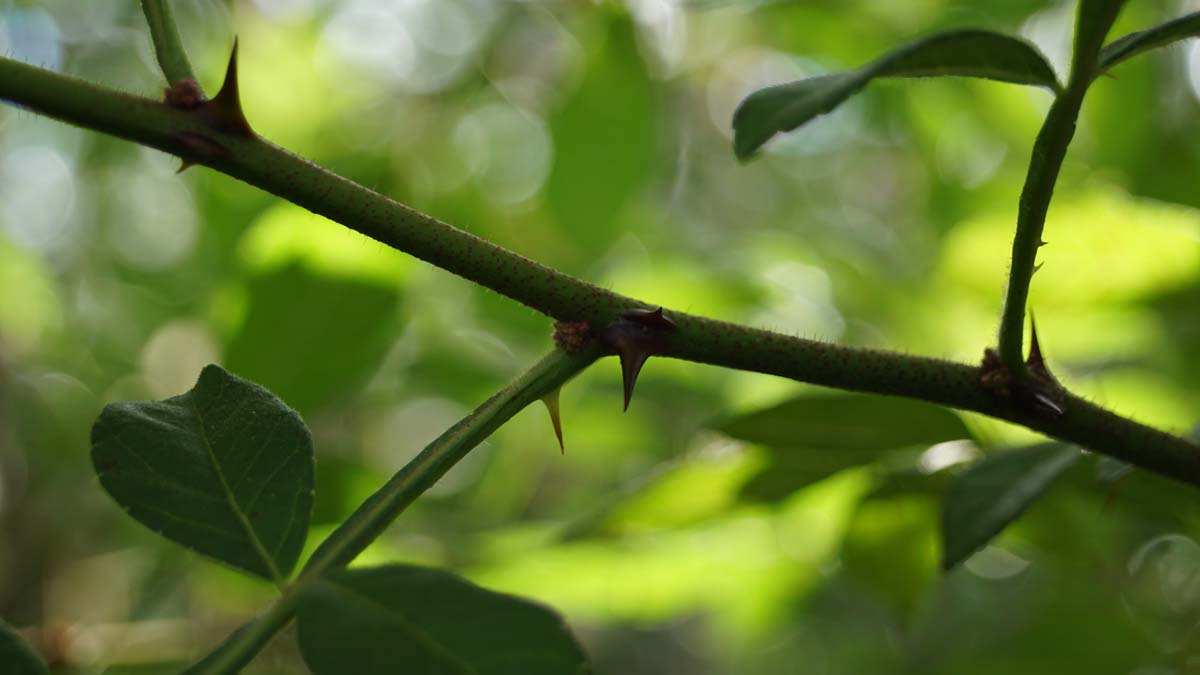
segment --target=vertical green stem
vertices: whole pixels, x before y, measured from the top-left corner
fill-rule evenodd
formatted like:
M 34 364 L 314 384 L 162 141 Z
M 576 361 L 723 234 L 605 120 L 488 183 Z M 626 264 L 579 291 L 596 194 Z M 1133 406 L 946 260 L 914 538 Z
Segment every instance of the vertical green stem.
M 142 6 L 149 28 L 158 61 L 168 82 L 172 84 L 185 80 L 196 80 L 195 76 L 185 51 L 170 8 L 169 0 L 142 0 Z
M 1072 67 L 1067 87 L 1055 100 L 1035 141 L 1027 175 L 1020 199 L 1016 232 L 1013 244 L 1009 281 L 999 335 L 999 351 L 1002 362 L 1014 377 L 1023 379 L 1028 375 L 1023 355 L 1024 320 L 1032 275 L 1036 270 L 1037 251 L 1043 245 L 1042 234 L 1053 191 L 1069 145 L 1074 135 L 1077 120 L 1087 90 L 1094 77 L 1102 44 L 1125 0 L 1080 0 L 1077 15 Z
M 1009 282 L 1000 328 L 999 346 L 1002 362 L 1014 376 L 1023 376 L 1026 370 L 1023 355 L 1024 320 L 1031 279 L 1035 271 L 1037 252 L 1042 244 L 1042 232 L 1055 185 L 1069 145 L 1073 137 L 1086 86 L 1076 86 L 1073 82 L 1054 102 L 1035 141 L 1025 184 L 1020 199 L 1016 234 L 1013 243 Z

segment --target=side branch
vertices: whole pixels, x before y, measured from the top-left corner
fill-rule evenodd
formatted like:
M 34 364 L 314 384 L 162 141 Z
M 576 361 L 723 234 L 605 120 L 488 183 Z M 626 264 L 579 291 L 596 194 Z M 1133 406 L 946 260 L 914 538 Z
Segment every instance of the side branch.
M 327 217 L 361 233 L 502 294 L 558 320 L 585 323 L 595 331 L 617 320 L 625 311 L 652 306 L 574 278 L 446 224 L 367 189 L 256 137 L 230 134 L 205 123 L 205 117 L 6 59 L 0 59 L 0 97 L 32 110 L 86 128 L 125 138 L 214 168 Z M 801 381 L 843 389 L 916 398 L 1008 420 L 1181 481 L 1200 485 L 1200 448 L 1190 442 L 1118 416 L 1066 392 L 1060 392 L 1064 415 L 1049 416 L 995 395 L 981 385 L 979 367 L 896 353 L 859 349 L 808 340 L 670 311 L 666 312 L 677 327 L 656 354 L 726 367 L 777 375 Z M 1023 315 L 1023 299 L 1017 310 Z
M 169 0 L 142 0 L 142 6 L 155 49 L 157 59 L 169 84 L 173 84 L 187 80 L 195 81 L 195 76 L 185 51 L 169 5 Z

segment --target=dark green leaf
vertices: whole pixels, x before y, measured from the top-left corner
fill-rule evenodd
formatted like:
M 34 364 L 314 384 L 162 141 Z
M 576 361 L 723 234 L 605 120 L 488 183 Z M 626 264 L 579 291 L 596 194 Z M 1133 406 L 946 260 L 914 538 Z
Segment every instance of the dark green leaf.
M 986 31 L 965 30 L 937 34 L 902 47 L 856 70 L 810 78 L 757 91 L 743 101 L 734 115 L 735 153 L 741 159 L 747 159 L 776 133 L 789 131 L 835 108 L 874 79 L 880 77 L 964 76 L 1041 86 L 1057 91 L 1059 87 L 1054 71 L 1035 47 L 1020 39 Z
M 1102 71 L 1097 67 L 1101 46 L 1111 27 L 1124 4 L 1125 0 L 1079 0 L 1072 66 L 1072 80 L 1082 77 L 1083 73 L 1075 74 L 1084 63 L 1092 71 L 1088 76 Z
M 1048 488 L 1051 483 L 1077 460 L 1080 454 L 1078 448 L 1052 443 L 1033 446 L 990 455 L 954 480 L 947 489 L 942 504 L 943 568 L 951 569 L 987 543 L 1006 526 L 1017 518 Z
M 1100 54 L 1099 72 L 1105 72 L 1120 63 L 1144 52 L 1184 39 L 1200 36 L 1200 12 L 1195 12 L 1159 25 L 1149 29 L 1128 34 L 1104 46 Z
M 971 434 L 957 415 L 945 408 L 924 402 L 894 397 L 856 394 L 823 394 L 797 397 L 772 407 L 735 417 L 717 424 L 715 428 L 738 439 L 779 448 L 796 448 L 871 452 L 920 445 L 930 445 L 945 441 L 970 438 Z
M 46 666 L 22 637 L 7 623 L 0 621 L 0 671 L 7 675 L 43 675 L 49 672 Z
M 769 463 L 745 483 L 739 491 L 742 497 L 757 501 L 772 502 L 785 499 L 797 491 L 847 469 L 871 464 L 878 460 L 883 450 L 860 450 L 784 449 L 770 448 Z
M 293 568 L 306 536 L 313 494 L 314 458 L 311 437 L 300 417 L 266 389 L 211 364 L 204 369 L 192 391 L 159 402 L 130 402 L 107 405 L 92 429 L 92 459 L 102 485 L 133 517 L 163 536 L 248 572 L 280 582 Z
M 321 276 L 298 264 L 251 280 L 248 313 L 241 330 L 228 346 L 225 362 L 230 369 L 268 388 L 306 415 L 355 392 L 375 371 L 395 336 L 399 294 L 397 290 L 380 284 Z
M 584 250 L 593 253 L 610 245 L 621 231 L 614 221 L 625 206 L 645 184 L 656 161 L 656 108 L 653 85 L 638 47 L 634 24 L 627 16 L 614 16 L 601 23 L 589 43 L 586 70 L 577 90 L 550 120 L 554 146 L 553 164 L 546 186 L 547 203 L 556 220 Z
M 336 572 L 304 587 L 298 609 L 298 639 L 304 659 L 316 675 L 338 675 L 352 671 L 359 675 L 404 673 L 408 675 L 559 675 L 590 672 L 585 655 L 559 616 L 546 608 L 523 599 L 483 589 L 442 570 L 403 565 Z

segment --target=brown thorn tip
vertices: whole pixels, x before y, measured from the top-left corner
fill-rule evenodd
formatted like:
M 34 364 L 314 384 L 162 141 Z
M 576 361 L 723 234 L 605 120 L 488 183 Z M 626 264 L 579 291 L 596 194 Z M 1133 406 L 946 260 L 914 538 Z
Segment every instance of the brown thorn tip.
M 560 453 L 565 454 L 565 449 L 561 424 L 559 401 L 560 388 L 556 388 L 541 399 L 549 413 L 554 431 L 560 446 Z
M 630 346 L 625 348 L 618 348 L 618 355 L 622 370 L 624 397 L 624 411 L 627 411 L 632 397 L 636 380 L 643 366 L 651 354 L 650 350 L 643 347 Z
M 235 37 L 222 87 L 214 98 L 209 101 L 206 108 L 210 122 L 217 128 L 228 133 L 246 136 L 252 136 L 253 132 L 244 114 L 240 99 L 237 70 L 238 41 Z
M 182 173 L 186 170 L 195 164 L 185 159 L 181 159 L 181 164 L 175 173 L 178 175 Z

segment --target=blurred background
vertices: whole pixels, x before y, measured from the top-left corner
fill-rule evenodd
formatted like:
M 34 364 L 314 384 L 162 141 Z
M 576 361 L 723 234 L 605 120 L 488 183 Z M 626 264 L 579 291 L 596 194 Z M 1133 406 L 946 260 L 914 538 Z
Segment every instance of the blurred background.
M 247 117 L 262 136 L 412 206 L 566 272 L 657 304 L 799 335 L 975 362 L 995 338 L 1018 196 L 1032 141 L 1051 98 L 1045 91 L 967 79 L 881 82 L 743 166 L 733 159 L 729 121 L 739 99 L 760 86 L 857 66 L 911 38 L 940 29 L 976 26 L 1025 35 L 1065 74 L 1075 3 L 1034 0 L 845 1 L 178 0 L 172 4 L 203 87 L 215 93 L 236 33 Z M 417 503 L 359 561 L 399 560 L 448 567 L 487 587 L 536 598 L 563 612 L 602 673 L 1124 673 L 1147 675 L 1200 672 L 1200 493 L 1089 455 L 994 543 L 951 574 L 939 571 L 938 498 L 946 477 L 995 449 L 1038 441 L 1034 434 L 967 414 L 971 439 L 927 448 L 831 457 L 820 448 L 762 447 L 711 430 L 720 420 L 815 391 L 791 381 L 660 359 L 648 363 L 629 413 L 622 414 L 618 364 L 603 360 L 562 391 L 567 453 L 561 456 L 542 408 L 520 413 Z M 216 362 L 269 388 L 302 413 L 317 439 L 317 496 L 309 550 L 395 469 L 550 347 L 548 319 L 204 167 L 177 176 L 178 159 L 0 105 L 0 616 L 27 632 L 64 672 L 148 672 L 198 656 L 272 598 L 273 589 L 167 543 L 124 515 L 95 480 L 89 457 L 89 427 L 105 402 L 168 397 L 190 388 L 204 363 Z M 1051 368 L 1073 389 L 1139 420 L 1186 434 L 1200 413 L 1200 40 L 1139 56 L 1093 87 L 1052 207 L 1031 300 Z M 164 87 L 137 2 L 0 1 L 0 54 L 152 98 Z M 1200 9 L 1198 1 L 1130 1 L 1114 36 Z M 247 672 L 303 672 L 290 636 L 281 637 Z

